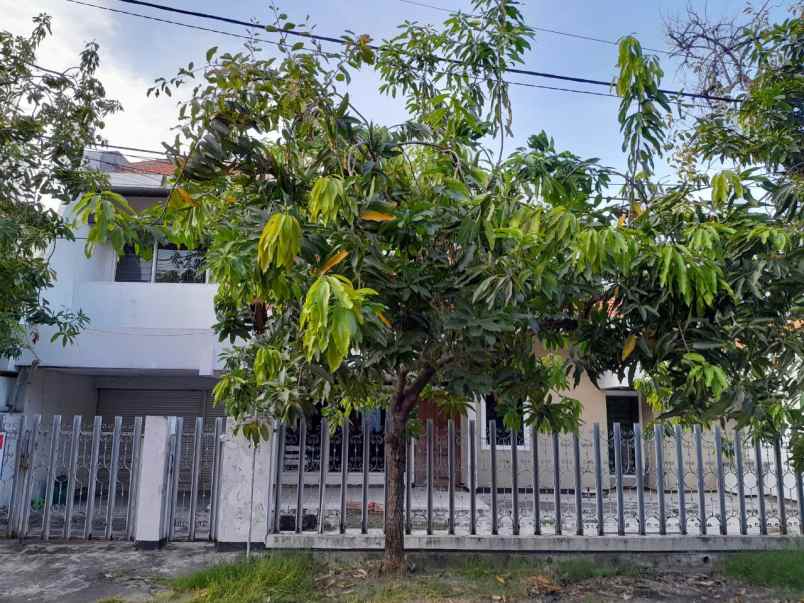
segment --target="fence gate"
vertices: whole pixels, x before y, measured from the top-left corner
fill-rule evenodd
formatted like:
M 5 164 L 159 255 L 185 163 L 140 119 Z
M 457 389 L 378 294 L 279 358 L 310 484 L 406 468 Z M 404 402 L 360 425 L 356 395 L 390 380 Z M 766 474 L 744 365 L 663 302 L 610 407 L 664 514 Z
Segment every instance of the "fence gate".
M 144 417 L 87 417 L 37 416 L 2 415 L 0 419 L 0 433 L 5 433 L 3 465 L 0 471 L 0 536 L 23 539 L 134 539 L 137 491 L 140 478 Z M 200 416 L 193 422 L 172 416 L 165 471 L 166 482 L 163 523 L 167 540 L 204 540 L 214 538 L 214 531 L 220 459 L 220 439 L 224 426 L 223 417 L 207 423 Z

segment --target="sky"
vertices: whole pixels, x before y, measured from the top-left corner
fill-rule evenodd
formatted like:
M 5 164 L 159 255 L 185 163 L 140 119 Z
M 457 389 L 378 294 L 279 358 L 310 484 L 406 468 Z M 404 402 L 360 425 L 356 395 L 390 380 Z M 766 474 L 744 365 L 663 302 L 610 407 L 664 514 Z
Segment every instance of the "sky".
M 171 128 L 176 122 L 176 97 L 146 98 L 146 90 L 158 76 L 168 77 L 190 61 L 203 65 L 206 48 L 218 45 L 220 52 L 237 50 L 244 40 L 116 13 L 63 0 L 0 0 L 0 28 L 21 34 L 31 31 L 31 18 L 42 11 L 53 16 L 53 36 L 43 47 L 37 61 L 44 66 L 59 70 L 77 63 L 78 54 L 85 43 L 95 39 L 101 46 L 101 77 L 109 96 L 122 102 L 125 111 L 109 118 L 104 134 L 111 144 L 160 150 L 160 141 L 172 139 Z M 556 140 L 557 148 L 570 150 L 583 157 L 599 157 L 604 164 L 622 169 L 625 163 L 616 116 L 618 99 L 515 86 L 511 90 L 514 118 L 514 139 L 507 148 L 524 145 L 529 135 L 544 130 Z M 664 29 L 665 20 L 681 13 L 687 4 L 681 0 L 599 1 L 583 0 L 525 0 L 522 9 L 529 25 L 611 40 L 634 33 L 646 48 L 668 49 Z M 390 36 L 404 19 L 439 24 L 448 13 L 398 0 L 274 0 L 277 7 L 295 22 L 303 22 L 307 14 L 319 34 L 338 36 L 346 30 L 369 34 L 376 40 Z M 610 81 L 615 74 L 616 46 L 543 32 L 538 32 L 523 67 L 533 70 Z M 406 117 L 401 100 L 379 95 L 375 76 L 358 74 L 350 87 L 350 96 L 365 115 L 382 123 L 397 123 Z M 269 21 L 271 13 L 269 3 L 259 0 L 155 0 L 162 4 L 246 20 Z M 242 27 L 130 5 L 114 0 L 84 0 L 89 3 L 239 33 L 246 31 Z M 737 14 L 743 6 L 743 0 L 691 0 L 691 5 L 706 9 L 712 17 Z M 664 87 L 676 89 L 694 83 L 666 54 L 659 54 L 665 71 Z M 562 87 L 602 91 L 606 88 L 512 75 L 509 79 Z M 420 0 L 443 9 L 469 8 L 467 0 Z M 275 50 L 266 44 L 263 51 L 269 57 Z M 662 175 L 671 178 L 664 165 Z

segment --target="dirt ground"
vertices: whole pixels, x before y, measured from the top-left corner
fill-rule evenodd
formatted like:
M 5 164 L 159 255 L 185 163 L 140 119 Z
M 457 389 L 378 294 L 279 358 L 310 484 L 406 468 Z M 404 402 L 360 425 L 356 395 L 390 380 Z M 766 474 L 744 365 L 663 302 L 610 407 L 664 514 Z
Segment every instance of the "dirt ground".
M 700 567 L 664 571 L 646 570 L 627 575 L 596 577 L 577 576 L 564 581 L 538 567 L 531 572 L 520 566 L 516 573 L 493 572 L 489 575 L 472 577 L 458 575 L 448 569 L 431 571 L 420 566 L 405 580 L 381 578 L 373 570 L 373 561 L 359 565 L 352 563 L 329 569 L 325 563 L 315 585 L 324 601 L 521 601 L 782 601 L 785 596 L 771 590 L 743 585 Z M 0 601 L 9 603 L 36 602 L 83 603 L 107 599 L 131 601 L 171 600 L 166 583 L 170 578 L 218 563 L 233 561 L 241 556 L 237 553 L 217 553 L 213 546 L 200 543 L 172 544 L 160 551 L 138 551 L 128 543 L 13 544 L 0 542 Z M 786 600 L 800 600 L 797 596 Z

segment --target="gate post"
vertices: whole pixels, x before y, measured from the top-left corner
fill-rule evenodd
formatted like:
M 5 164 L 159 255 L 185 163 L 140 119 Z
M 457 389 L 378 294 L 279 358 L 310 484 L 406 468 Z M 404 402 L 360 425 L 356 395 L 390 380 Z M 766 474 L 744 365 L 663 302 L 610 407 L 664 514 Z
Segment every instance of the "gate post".
M 158 549 L 166 543 L 167 528 L 164 524 L 164 511 L 172 488 L 166 479 L 166 470 L 169 459 L 169 417 L 155 416 L 146 416 L 144 436 L 140 457 L 139 483 L 137 488 L 135 546 L 142 549 Z
M 219 479 L 221 484 L 218 505 L 216 533 L 217 537 L 216 548 L 222 550 L 245 549 L 251 533 L 251 550 L 264 548 L 269 529 L 269 505 L 272 488 L 270 477 L 273 428 L 268 440 L 261 442 L 256 450 L 256 457 L 252 456 L 255 452 L 248 440 L 241 435 L 234 436 L 234 421 L 227 421 L 227 428 L 222 444 L 222 454 Z M 303 451 L 299 451 L 299 462 L 304 463 Z M 252 467 L 254 467 L 253 484 L 253 500 L 251 495 L 252 491 Z M 278 479 L 281 479 L 281 468 L 278 468 Z M 280 492 L 288 490 L 283 487 Z

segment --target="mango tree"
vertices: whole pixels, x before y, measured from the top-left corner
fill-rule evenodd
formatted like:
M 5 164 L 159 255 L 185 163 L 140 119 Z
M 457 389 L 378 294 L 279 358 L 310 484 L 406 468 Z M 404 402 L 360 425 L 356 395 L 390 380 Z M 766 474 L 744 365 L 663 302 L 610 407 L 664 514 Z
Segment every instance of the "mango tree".
M 634 378 L 638 365 L 644 373 L 643 386 L 660 414 L 699 423 L 746 414 L 744 384 L 770 364 L 791 368 L 795 353 L 784 329 L 801 300 L 800 266 L 790 258 L 800 250 L 801 232 L 791 221 L 755 210 L 745 171 L 726 171 L 713 178 L 712 195 L 700 194 L 698 182 L 663 189 L 652 181 L 653 164 L 667 144 L 664 118 L 674 105 L 659 88 L 662 70 L 631 37 L 621 42 L 617 84 L 628 169 L 623 174 L 558 148 L 545 132 L 533 134 L 525 147 L 505 152 L 513 124 L 505 70 L 522 62 L 533 34 L 513 1 L 475 0 L 473 15 L 452 14 L 441 29 L 404 22 L 397 36 L 374 47 L 367 36 L 346 36 L 338 53 L 288 38 L 303 28 L 280 15 L 271 30 L 280 38 L 281 57 L 265 59 L 254 42 L 237 54 L 209 52 L 202 77 L 191 63 L 173 79 L 157 81 L 156 95 L 201 78 L 181 109 L 176 141 L 168 146 L 178 169 L 167 204 L 136 215 L 107 196 L 87 194 L 80 205 L 84 215 L 110 215 L 130 240 L 155 229 L 179 244 L 206 249 L 206 263 L 219 287 L 215 302 L 219 337 L 231 341 L 215 396 L 255 443 L 266 436 L 271 419 L 293 420 L 318 408 L 337 426 L 356 409 L 386 408 L 385 464 L 388 474 L 385 562 L 389 571 L 403 568 L 403 511 L 404 439 L 417 428 L 417 412 L 424 396 L 436 400 L 450 413 L 462 413 L 473 396 L 494 391 L 511 429 L 525 423 L 546 430 L 576 430 L 580 419 L 579 402 L 565 395 L 585 370 L 593 379 L 609 369 Z M 366 118 L 348 86 L 355 70 L 373 70 L 381 80 L 380 91 L 404 102 L 409 118 L 400 124 L 379 124 Z M 767 315 L 776 329 L 753 323 L 770 287 L 778 294 Z M 617 203 L 609 198 L 614 177 L 626 181 Z M 761 349 L 752 337 L 760 332 L 771 349 Z

